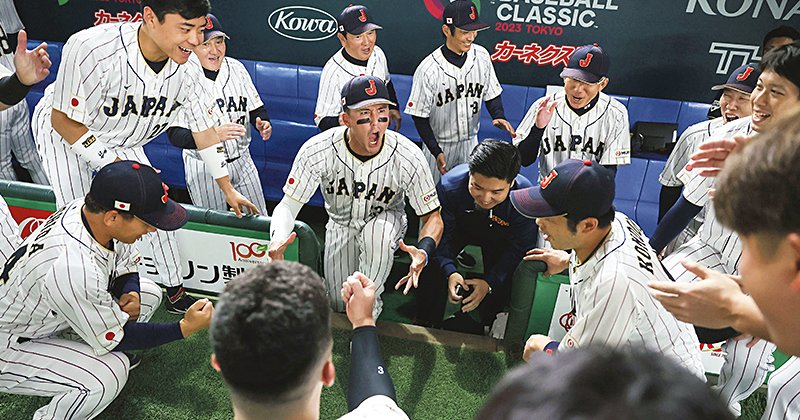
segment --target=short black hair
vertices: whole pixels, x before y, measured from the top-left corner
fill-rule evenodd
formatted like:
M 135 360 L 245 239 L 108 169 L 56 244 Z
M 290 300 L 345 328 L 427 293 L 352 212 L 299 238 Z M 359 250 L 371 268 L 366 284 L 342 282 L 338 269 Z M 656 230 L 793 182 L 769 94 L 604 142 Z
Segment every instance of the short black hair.
M 118 213 L 126 220 L 132 219 L 134 216 L 127 212 L 107 207 L 98 202 L 91 194 L 87 194 L 84 199 L 84 207 L 88 212 L 93 213 L 104 213 L 113 210 L 117 210 Z
M 521 164 L 521 158 L 517 147 L 507 142 L 494 139 L 487 139 L 474 147 L 469 157 L 469 171 L 471 175 L 477 173 L 486 177 L 504 180 L 512 184 L 520 170 Z
M 616 214 L 616 211 L 612 204 L 611 210 L 602 215 L 597 217 L 591 216 L 598 220 L 598 228 L 604 228 L 610 225 L 614 219 Z M 577 226 L 579 222 L 589 217 L 584 216 L 578 216 L 570 214 L 565 215 L 567 222 L 567 226 L 571 233 L 577 233 Z
M 497 386 L 477 416 L 476 420 L 574 419 L 624 420 L 669 418 L 687 420 L 716 419 L 734 419 L 724 403 L 705 383 L 668 357 L 645 350 L 613 350 L 599 346 L 549 355 L 541 351 L 534 355 L 529 363 L 508 373 Z
M 141 7 L 143 11 L 145 7 L 150 7 L 154 12 L 160 23 L 163 22 L 165 14 L 176 13 L 185 19 L 194 19 L 200 17 L 204 17 L 210 12 L 211 8 L 209 0 L 141 0 Z
M 790 81 L 800 89 L 800 40 L 777 48 L 764 55 L 760 63 L 760 68 L 761 72 L 771 71 Z
M 789 38 L 794 41 L 800 39 L 800 32 L 796 29 L 792 27 L 786 25 L 782 25 L 769 31 L 764 37 L 762 43 L 762 48 L 766 46 L 767 42 L 775 38 L 779 38 L 784 37 Z
M 297 262 L 277 261 L 249 269 L 229 282 L 216 305 L 210 329 L 210 341 L 223 377 L 233 393 L 250 401 L 261 404 L 283 404 L 303 397 L 305 390 L 301 388 L 311 376 L 320 374 L 313 371 L 332 344 L 330 325 L 330 310 L 325 287 L 319 275 L 308 267 Z

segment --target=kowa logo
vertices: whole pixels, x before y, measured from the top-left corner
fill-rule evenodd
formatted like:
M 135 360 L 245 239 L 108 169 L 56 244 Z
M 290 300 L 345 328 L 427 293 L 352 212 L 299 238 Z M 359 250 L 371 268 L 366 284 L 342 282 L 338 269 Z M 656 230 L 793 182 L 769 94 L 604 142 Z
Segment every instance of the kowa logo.
M 782 20 L 787 21 L 795 15 L 800 15 L 800 0 L 693 0 L 688 0 L 686 13 L 694 13 L 698 8 L 707 15 L 712 16 L 722 15 L 723 17 L 734 18 L 747 15 L 753 18 L 757 18 L 763 13 L 770 13 L 775 20 Z
M 271 29 L 280 35 L 287 38 L 299 41 L 317 41 L 325 39 L 334 35 L 337 33 L 337 21 L 331 14 L 319 9 L 307 6 L 286 6 L 273 11 L 268 18 L 268 22 Z

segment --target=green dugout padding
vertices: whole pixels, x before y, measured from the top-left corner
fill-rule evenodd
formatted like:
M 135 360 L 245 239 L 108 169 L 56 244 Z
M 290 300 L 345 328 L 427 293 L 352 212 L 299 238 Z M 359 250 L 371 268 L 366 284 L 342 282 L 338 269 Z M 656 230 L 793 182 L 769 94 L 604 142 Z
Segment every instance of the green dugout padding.
M 268 239 L 270 224 L 270 216 L 247 216 L 240 219 L 232 213 L 216 211 L 184 204 L 189 216 L 189 223 L 186 227 L 196 230 L 239 236 Z M 55 211 L 55 199 L 52 189 L 48 186 L 12 181 L 0 180 L 0 193 L 9 205 L 14 206 L 43 210 Z M 315 234 L 309 226 L 301 221 L 296 221 L 294 230 L 297 234 L 297 238 L 291 247 L 296 247 L 297 260 L 302 263 L 314 269 L 321 274 L 321 246 Z M 289 248 L 286 254 L 288 258 L 295 253 Z
M 540 273 L 546 271 L 546 264 L 541 261 L 523 261 L 518 267 L 514 274 L 512 286 L 511 299 L 509 306 L 509 315 L 505 333 L 505 341 L 513 346 L 518 342 L 522 342 L 527 339 L 528 326 L 535 298 L 535 291 Z

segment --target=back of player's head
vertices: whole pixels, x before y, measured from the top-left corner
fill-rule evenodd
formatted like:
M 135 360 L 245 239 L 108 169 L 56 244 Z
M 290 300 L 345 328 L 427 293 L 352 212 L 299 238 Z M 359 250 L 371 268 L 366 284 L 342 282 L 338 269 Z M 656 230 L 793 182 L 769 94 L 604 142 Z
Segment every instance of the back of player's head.
M 233 395 L 254 403 L 267 405 L 291 403 L 307 396 L 313 380 L 330 349 L 332 339 L 329 322 L 330 312 L 323 282 L 313 270 L 296 262 L 278 261 L 249 269 L 228 283 L 215 309 L 210 330 L 210 340 L 222 376 L 231 389 Z
M 796 201 L 797 191 L 800 191 L 800 118 L 800 107 L 796 109 L 774 125 L 754 139 L 739 152 L 732 155 L 726 160 L 724 168 L 716 181 L 714 202 L 716 212 L 720 222 L 743 235 L 757 234 L 778 235 L 782 236 L 792 232 L 800 232 L 800 214 Z
M 761 73 L 771 71 L 788 80 L 800 89 L 800 40 L 777 48 L 764 55 L 760 63 Z
M 504 141 L 493 139 L 487 139 L 475 146 L 469 157 L 469 171 L 471 175 L 477 173 L 486 177 L 504 180 L 512 184 L 520 170 L 521 159 L 518 148 L 509 143 Z
M 706 385 L 692 374 L 663 355 L 638 351 L 622 352 L 601 348 L 591 348 L 549 355 L 543 352 L 534 355 L 528 364 L 512 371 L 499 383 L 478 416 L 477 420 L 547 419 L 554 420 L 577 419 L 621 420 L 632 419 L 733 419 L 726 407 Z
M 146 7 L 151 8 L 160 22 L 164 22 L 164 15 L 173 13 L 178 14 L 185 19 L 193 19 L 207 15 L 210 11 L 211 7 L 209 0 L 141 0 L 141 6 L 143 10 Z
M 776 38 L 788 38 L 794 41 L 800 39 L 800 32 L 794 28 L 786 25 L 782 25 L 769 31 L 764 37 L 762 43 L 762 47 L 766 48 L 769 41 Z

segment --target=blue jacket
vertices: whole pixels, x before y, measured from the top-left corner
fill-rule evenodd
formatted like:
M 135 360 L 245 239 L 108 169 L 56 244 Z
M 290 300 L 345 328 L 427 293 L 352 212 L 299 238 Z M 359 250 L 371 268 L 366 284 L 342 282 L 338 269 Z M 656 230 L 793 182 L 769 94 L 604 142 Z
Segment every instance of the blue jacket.
M 434 259 L 441 266 L 446 278 L 456 272 L 455 256 L 467 245 L 474 245 L 491 248 L 483 249 L 484 255 L 489 251 L 500 257 L 492 267 L 484 266 L 485 280 L 494 288 L 502 283 L 511 276 L 527 251 L 535 247 L 537 238 L 537 227 L 534 220 L 521 215 L 512 205 L 509 198 L 488 211 L 477 207 L 473 198 L 468 191 L 469 179 L 469 171 L 468 164 L 462 164 L 448 171 L 437 184 L 437 191 L 441 206 L 441 214 L 444 224 L 444 231 Z M 511 190 L 530 187 L 531 183 L 523 175 L 518 175 Z

